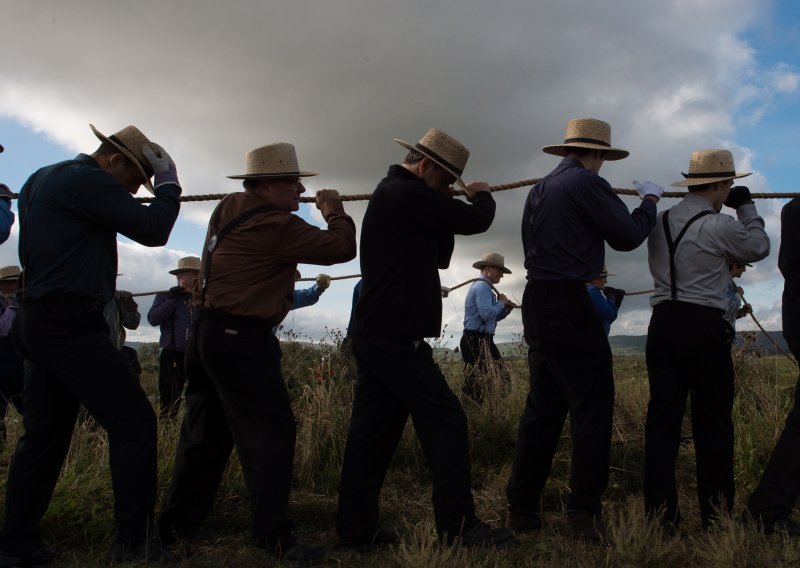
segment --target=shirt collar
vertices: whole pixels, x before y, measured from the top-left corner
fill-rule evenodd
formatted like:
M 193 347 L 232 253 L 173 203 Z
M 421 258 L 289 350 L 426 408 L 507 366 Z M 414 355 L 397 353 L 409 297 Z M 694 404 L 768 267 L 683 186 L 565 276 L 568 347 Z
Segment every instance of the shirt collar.
M 716 213 L 711 202 L 706 198 L 698 194 L 691 192 L 687 192 L 683 199 L 687 203 L 691 204 L 694 208 L 698 208 L 701 210 L 710 210 L 715 213 Z

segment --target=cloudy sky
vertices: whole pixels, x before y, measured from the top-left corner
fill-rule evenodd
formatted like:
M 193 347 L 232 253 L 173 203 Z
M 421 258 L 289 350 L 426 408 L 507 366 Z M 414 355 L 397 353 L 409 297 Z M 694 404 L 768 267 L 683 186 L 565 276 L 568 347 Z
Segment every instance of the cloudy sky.
M 390 165 L 401 160 L 405 151 L 391 139 L 418 140 L 429 127 L 439 127 L 462 141 L 472 152 L 464 178 L 497 184 L 544 176 L 559 160 L 541 152 L 541 146 L 561 142 L 567 120 L 589 115 L 612 123 L 612 144 L 631 150 L 629 159 L 604 165 L 601 173 L 614 187 L 631 187 L 632 179 L 648 179 L 665 186 L 680 179 L 693 149 L 721 147 L 732 149 L 738 169 L 756 172 L 746 181 L 752 191 L 799 191 L 795 170 L 800 163 L 800 10 L 796 2 L 735 0 L 587 1 L 510 0 L 490 3 L 471 0 L 320 0 L 226 1 L 190 0 L 121 2 L 0 0 L 4 53 L 0 67 L 0 141 L 7 149 L 0 157 L 0 179 L 16 191 L 37 167 L 96 149 L 89 122 L 108 135 L 131 123 L 164 146 L 176 160 L 185 194 L 224 193 L 241 187 L 224 176 L 243 172 L 245 151 L 270 142 L 288 141 L 296 144 L 301 168 L 322 172 L 306 184 L 310 194 L 323 187 L 346 193 L 370 193 Z M 199 253 L 212 204 L 184 204 L 168 246 L 152 250 L 120 238 L 120 288 L 138 292 L 163 289 L 175 284 L 167 272 L 183 256 Z M 487 234 L 458 238 L 451 268 L 441 272 L 442 284 L 451 286 L 478 274 L 470 265 L 488 250 L 502 253 L 513 272 L 499 286 L 505 294 L 521 300 L 524 283 L 519 223 L 526 188 L 497 193 L 497 218 Z M 780 277 L 776 267 L 781 199 L 757 202 L 773 241 L 773 253 L 742 277 L 741 286 L 767 329 L 780 329 Z M 304 337 L 319 339 L 327 328 L 345 327 L 353 281 L 335 282 L 316 306 L 291 313 L 286 322 Z M 631 291 L 652 288 L 644 245 L 632 253 L 607 252 L 612 285 Z M 646 296 L 628 297 L 611 334 L 645 334 L 650 312 Z M 460 334 L 465 288 L 444 301 L 445 335 L 454 346 Z M 358 274 L 358 261 L 332 267 L 300 266 L 303 276 Z M 520 315 L 516 311 L 498 329 L 501 341 L 522 334 Z M 0 250 L 0 265 L 17 264 L 17 230 Z M 157 331 L 144 324 L 130 339 L 153 340 Z M 346 205 L 359 227 L 366 201 Z M 301 216 L 319 223 L 310 205 L 301 206 Z M 740 330 L 754 326 L 740 319 Z M 638 199 L 625 198 L 632 209 Z M 664 199 L 659 210 L 675 202 Z

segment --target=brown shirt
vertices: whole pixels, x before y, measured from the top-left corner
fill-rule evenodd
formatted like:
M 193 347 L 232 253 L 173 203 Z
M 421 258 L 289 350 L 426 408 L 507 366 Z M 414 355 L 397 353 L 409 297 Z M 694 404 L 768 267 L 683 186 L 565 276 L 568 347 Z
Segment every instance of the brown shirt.
M 298 216 L 286 211 L 271 211 L 257 214 L 243 222 L 224 237 L 214 251 L 205 296 L 204 307 L 221 310 L 231 314 L 258 318 L 277 326 L 288 313 L 293 301 L 295 271 L 298 263 L 329 265 L 348 261 L 356 257 L 355 225 L 339 201 L 338 207 L 330 207 L 326 219 L 328 230 L 322 230 L 306 222 Z M 265 200 L 246 191 L 227 196 L 221 204 L 223 208 L 217 230 L 221 230 L 227 223 L 249 209 L 266 204 Z M 201 277 L 205 272 L 208 259 L 208 243 L 211 235 L 207 234 L 202 254 Z M 199 292 L 195 296 L 199 302 Z

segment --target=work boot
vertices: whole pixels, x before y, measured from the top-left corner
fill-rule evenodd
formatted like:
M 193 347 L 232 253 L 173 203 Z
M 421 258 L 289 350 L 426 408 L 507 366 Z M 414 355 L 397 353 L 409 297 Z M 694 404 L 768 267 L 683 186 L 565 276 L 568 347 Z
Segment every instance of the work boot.
M 395 546 L 400 540 L 398 533 L 394 531 L 378 527 L 374 532 L 372 537 L 368 538 L 340 541 L 340 549 L 350 550 L 367 553 L 372 552 L 382 547 Z
M 469 529 L 450 541 L 463 547 L 476 548 L 484 548 L 504 549 L 516 547 L 519 543 L 512 531 L 508 528 L 492 528 L 486 523 L 478 521 Z
M 609 539 L 608 528 L 600 516 L 591 512 L 583 511 L 577 512 L 568 512 L 567 517 L 569 527 L 572 538 L 586 540 L 593 543 L 605 545 L 609 544 Z
M 38 548 L 31 552 L 23 553 L 0 550 L 0 568 L 22 568 L 44 566 L 51 564 L 55 560 L 56 554 L 44 545 L 40 545 Z
M 531 511 L 515 510 L 509 509 L 507 514 L 506 523 L 507 527 L 516 532 L 528 532 L 540 530 L 543 525 L 541 514 L 537 511 Z

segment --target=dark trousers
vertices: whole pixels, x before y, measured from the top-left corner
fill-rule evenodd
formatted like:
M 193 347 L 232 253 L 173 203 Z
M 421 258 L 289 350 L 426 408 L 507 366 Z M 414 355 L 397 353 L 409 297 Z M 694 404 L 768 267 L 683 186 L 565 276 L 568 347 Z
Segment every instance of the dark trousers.
M 353 346 L 358 365 L 358 376 L 351 420 L 345 449 L 340 483 L 337 528 L 340 540 L 349 541 L 370 540 L 378 526 L 378 510 L 379 496 L 386 474 L 409 415 L 433 474 L 433 504 L 437 533 L 452 538 L 476 522 L 471 486 L 467 423 L 466 415 L 433 359 L 431 347 L 422 340 L 415 346 L 410 342 L 389 345 L 379 340 L 354 337 Z
M 236 448 L 251 501 L 252 537 L 258 543 L 273 547 L 287 544 L 293 527 L 287 516 L 296 434 L 296 424 L 281 372 L 281 351 L 270 325 L 255 319 L 235 316 L 214 310 L 202 310 L 192 330 L 186 354 L 187 387 L 186 392 L 186 411 L 183 419 L 173 475 L 159 521 L 159 528 L 163 541 L 169 543 L 178 535 L 191 536 L 209 513 L 232 449 Z
M 568 511 L 600 514 L 602 510 L 601 499 L 608 482 L 614 391 L 611 351 L 604 330 L 584 284 L 579 282 L 554 282 L 529 280 L 524 291 L 522 313 L 525 337 L 529 347 L 530 390 L 519 426 L 516 451 L 511 476 L 507 488 L 509 507 L 512 511 L 537 511 L 540 507 L 540 497 L 548 477 L 567 414 L 571 416 L 572 455 Z
M 787 417 L 785 425 L 757 487 L 750 497 L 748 507 L 751 513 L 769 523 L 790 515 L 800 492 L 800 376 L 795 387 L 794 404 Z M 789 347 L 796 359 L 800 356 L 800 336 L 795 337 L 790 336 L 786 338 Z
M 505 382 L 510 382 L 510 375 L 503 362 L 502 357 L 493 339 L 494 335 L 465 329 L 460 340 L 460 350 L 464 364 L 464 383 L 461 391 L 477 400 L 482 400 L 492 371 L 496 372 L 500 379 Z
M 137 546 L 144 541 L 151 525 L 156 493 L 156 421 L 154 412 L 123 354 L 111 343 L 101 306 L 87 305 L 75 300 L 58 299 L 54 300 L 24 300 L 17 316 L 13 330 L 14 341 L 25 358 L 24 415 L 25 434 L 20 438 L 12 458 L 8 479 L 2 546 L 4 550 L 18 552 L 32 551 L 40 545 L 39 523 L 49 504 L 61 468 L 68 450 L 80 403 L 108 434 L 117 542 L 124 546 Z
M 706 526 L 712 519 L 716 509 L 731 511 L 735 489 L 733 469 L 733 430 L 732 413 L 734 389 L 734 375 L 728 333 L 720 310 L 684 302 L 668 301 L 654 307 L 648 331 L 646 354 L 650 393 L 645 429 L 645 506 L 648 513 L 655 516 L 663 506 L 662 522 L 677 525 L 680 520 L 675 475 L 675 464 L 679 448 L 682 422 L 688 396 L 691 396 L 691 419 L 696 458 L 697 490 L 702 521 Z
M 0 342 L 0 448 L 4 445 L 6 438 L 6 428 L 5 419 L 9 404 L 13 404 L 17 410 L 22 415 L 24 406 L 22 400 L 24 368 L 22 356 L 18 352 L 13 343 L 11 337 L 1 337 Z
M 180 408 L 181 398 L 186 380 L 184 360 L 185 354 L 170 348 L 161 350 L 159 361 L 159 388 L 160 414 L 162 418 L 172 419 L 176 417 Z

